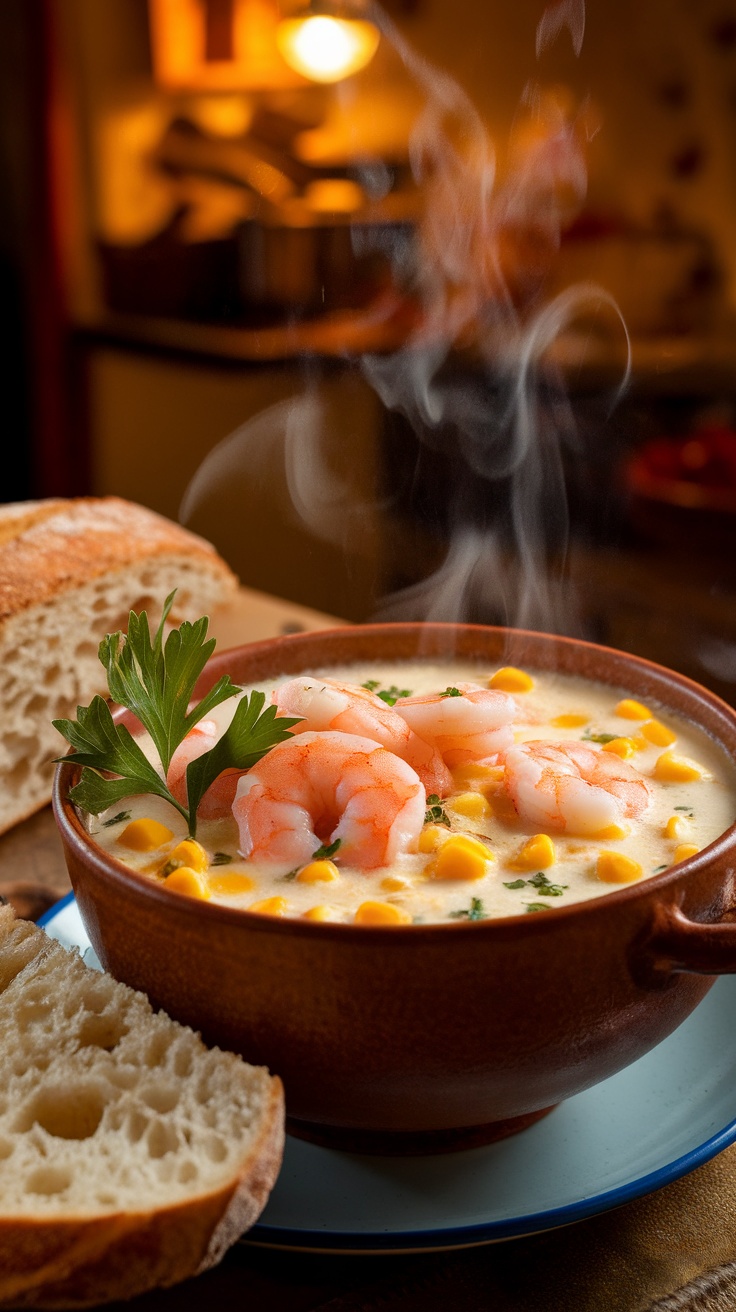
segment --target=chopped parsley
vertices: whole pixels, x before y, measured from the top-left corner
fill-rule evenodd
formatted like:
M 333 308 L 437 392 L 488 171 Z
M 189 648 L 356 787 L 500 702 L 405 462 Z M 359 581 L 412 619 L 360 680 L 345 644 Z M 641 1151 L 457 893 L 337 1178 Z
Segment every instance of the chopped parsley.
M 440 824 L 450 828 L 451 824 L 437 794 L 429 794 L 427 798 L 428 807 L 425 813 L 425 824 Z
M 665 863 L 654 868 L 652 873 L 660 873 L 667 869 L 668 865 Z
M 513 890 L 521 889 L 528 884 L 544 895 L 553 897 L 562 896 L 568 886 L 551 883 L 544 872 L 540 871 L 529 879 L 519 878 L 511 882 L 504 882 L 504 886 Z M 546 909 L 540 904 L 527 904 L 528 906 Z
M 448 917 L 456 919 L 466 919 L 472 921 L 477 921 L 487 918 L 483 908 L 483 903 L 481 899 L 473 897 L 469 909 L 461 909 L 450 912 Z
M 540 902 L 526 903 L 526 911 L 532 913 L 544 911 L 551 909 L 547 904 Z
M 581 741 L 590 741 L 598 744 L 605 745 L 615 740 L 620 735 L 613 733 L 592 733 L 586 731 L 581 737 Z
M 400 689 L 396 685 L 392 685 L 388 688 L 384 689 L 380 689 L 380 681 L 376 680 L 368 680 L 360 686 L 371 692 L 375 692 L 380 699 L 390 706 L 393 706 L 397 700 L 410 697 L 412 695 L 412 691 L 408 689 Z
M 694 813 L 692 807 L 688 805 L 678 805 L 673 808 L 675 811 L 687 814 L 688 816 L 692 817 Z
M 232 855 L 228 853 L 220 851 L 214 853 L 211 863 L 211 866 L 218 866 L 230 863 L 234 859 Z
M 457 687 L 451 686 L 446 688 L 443 692 L 439 693 L 440 698 L 453 697 L 459 697 L 463 695 Z
M 330 859 L 334 857 L 341 846 L 342 840 L 337 838 L 332 844 L 320 846 L 313 854 L 311 859 L 315 860 Z
M 281 882 L 289 882 L 293 881 L 296 877 L 299 871 L 299 866 L 279 877 Z
M 103 827 L 111 827 L 117 824 L 130 820 L 131 816 L 131 810 L 124 810 L 103 822 Z
M 176 870 L 180 868 L 184 865 L 184 862 L 176 858 L 172 858 L 167 861 L 160 871 L 161 877 L 166 878 Z

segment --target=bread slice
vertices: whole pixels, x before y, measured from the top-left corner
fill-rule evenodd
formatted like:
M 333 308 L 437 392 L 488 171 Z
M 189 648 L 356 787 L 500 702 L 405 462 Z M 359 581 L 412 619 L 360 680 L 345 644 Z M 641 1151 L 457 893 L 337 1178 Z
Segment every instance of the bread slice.
M 107 695 L 105 672 L 97 657 L 98 643 L 107 633 L 126 628 L 129 611 L 146 609 L 152 622 L 157 624 L 167 594 L 177 589 L 171 623 L 207 615 L 234 596 L 238 580 L 210 543 L 144 507 L 112 497 L 14 503 L 0 508 L 0 834 L 50 801 L 54 758 L 66 751 L 66 743 L 52 726 L 51 719 L 73 717 L 78 704 L 87 704 L 96 693 Z
M 0 908 L 0 1241 L 0 1302 L 1 1306 L 52 1308 L 91 1306 L 176 1283 L 213 1265 L 260 1214 L 278 1172 L 283 1148 L 283 1094 L 280 1080 L 234 1055 L 206 1047 L 193 1031 L 154 1011 L 144 995 L 86 966 L 76 952 L 68 952 L 34 924 L 16 919 L 10 907 Z

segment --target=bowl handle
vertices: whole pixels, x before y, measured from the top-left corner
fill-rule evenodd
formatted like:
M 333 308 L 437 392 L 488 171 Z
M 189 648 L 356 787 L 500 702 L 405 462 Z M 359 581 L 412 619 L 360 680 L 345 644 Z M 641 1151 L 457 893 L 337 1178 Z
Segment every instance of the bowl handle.
M 658 973 L 685 972 L 712 975 L 736 973 L 736 921 L 699 922 L 689 919 L 677 905 L 658 904 L 653 926 L 644 946 L 646 955 Z

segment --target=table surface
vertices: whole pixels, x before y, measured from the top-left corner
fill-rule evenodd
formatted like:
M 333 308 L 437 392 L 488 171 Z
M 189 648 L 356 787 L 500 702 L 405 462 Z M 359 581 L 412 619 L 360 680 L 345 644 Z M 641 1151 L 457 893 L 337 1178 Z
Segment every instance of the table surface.
M 565 1229 L 461 1251 L 387 1256 L 319 1255 L 262 1248 L 246 1241 L 234 1246 L 215 1270 L 169 1290 L 154 1292 L 117 1306 L 137 1312 L 187 1312 L 211 1302 L 224 1312 L 245 1306 L 277 1312 L 489 1312 L 642 1312 L 687 1282 L 695 1280 L 693 1296 L 663 1302 L 662 1311 L 675 1307 L 683 1312 L 736 1307 L 736 1281 L 728 1271 L 703 1282 L 702 1271 L 736 1259 L 736 1145 L 696 1171 L 655 1194 Z M 35 919 L 69 890 L 69 882 L 51 810 L 47 807 L 0 838 L 0 890 L 22 915 Z M 243 588 L 233 604 L 213 618 L 212 631 L 220 649 L 289 632 L 330 627 L 340 620 Z

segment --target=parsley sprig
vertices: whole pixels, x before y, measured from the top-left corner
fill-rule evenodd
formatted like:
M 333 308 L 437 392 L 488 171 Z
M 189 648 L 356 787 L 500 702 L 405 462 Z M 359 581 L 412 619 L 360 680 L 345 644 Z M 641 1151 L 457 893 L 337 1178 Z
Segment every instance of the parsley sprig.
M 74 749 L 76 762 L 82 766 L 81 781 L 70 790 L 70 800 L 83 810 L 96 815 L 125 798 L 150 793 L 167 800 L 186 820 L 191 838 L 196 835 L 197 809 L 206 790 L 225 769 L 248 770 L 272 747 L 291 736 L 289 730 L 299 720 L 278 716 L 275 704 L 264 709 L 265 693 L 257 691 L 240 700 L 230 725 L 211 750 L 191 761 L 186 770 L 187 806 L 179 802 L 168 788 L 166 777 L 174 752 L 192 728 L 218 705 L 242 691 L 225 674 L 196 705 L 191 705 L 195 686 L 217 643 L 207 637 L 207 617 L 171 630 L 164 643 L 164 627 L 176 593 L 172 591 L 165 603 L 159 626 L 152 640 L 146 612 L 130 613 L 127 637 L 121 631 L 106 636 L 99 645 L 99 657 L 107 672 L 108 690 L 113 701 L 133 712 L 154 743 L 162 770 L 150 762 L 128 728 L 114 721 L 108 701 L 97 695 L 87 707 L 77 707 L 77 721 L 61 719 L 52 722 Z
M 410 697 L 412 694 L 410 689 L 401 689 L 396 685 L 392 685 L 388 688 L 384 689 L 380 689 L 380 680 L 369 680 L 360 685 L 369 691 L 374 693 L 389 706 L 394 706 L 397 700 Z

